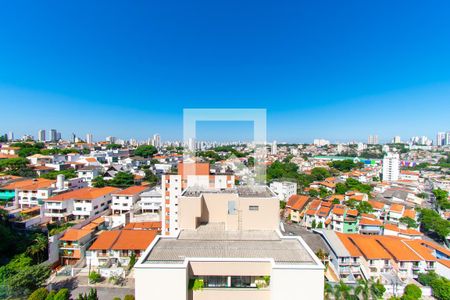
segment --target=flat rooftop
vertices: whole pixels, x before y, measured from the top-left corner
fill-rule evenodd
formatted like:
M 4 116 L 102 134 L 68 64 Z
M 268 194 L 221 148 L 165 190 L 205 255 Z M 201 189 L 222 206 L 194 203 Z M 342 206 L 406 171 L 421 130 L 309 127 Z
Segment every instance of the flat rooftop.
M 316 263 L 303 245 L 297 239 L 289 238 L 280 238 L 275 231 L 223 231 L 218 224 L 209 224 L 204 226 L 200 226 L 198 230 L 182 230 L 178 238 L 166 238 L 162 237 L 154 246 L 144 261 L 145 264 L 171 264 L 183 263 L 186 258 L 217 258 L 266 259 L 271 258 L 278 264 L 290 264 L 315 265 Z
M 222 194 L 230 193 L 231 194 L 238 194 L 239 197 L 248 198 L 271 198 L 277 196 L 266 186 L 238 186 L 238 187 L 222 189 L 207 188 L 197 187 L 189 187 L 183 192 L 182 196 L 189 197 L 199 197 L 200 195 L 205 193 Z

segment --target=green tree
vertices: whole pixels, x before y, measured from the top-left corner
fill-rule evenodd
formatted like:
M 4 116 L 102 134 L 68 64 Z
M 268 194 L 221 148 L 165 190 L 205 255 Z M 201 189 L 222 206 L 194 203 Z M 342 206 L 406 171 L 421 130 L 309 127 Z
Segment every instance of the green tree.
M 351 292 L 352 288 L 351 287 L 347 285 L 341 280 L 339 283 L 340 284 L 335 285 L 334 290 L 334 294 L 335 300 L 347 300 L 347 299 L 351 298 Z
M 54 300 L 69 300 L 70 298 L 70 293 L 68 289 L 67 288 L 63 288 L 59 290 L 54 297 Z
M 35 290 L 28 298 L 28 300 L 46 300 L 46 299 L 48 295 L 48 291 L 47 289 L 42 287 Z
M 408 299 L 420 299 L 422 295 L 422 293 L 421 289 L 417 286 L 413 284 L 407 284 L 404 290 L 404 296 L 408 297 Z
M 125 294 L 124 300 L 135 300 L 135 297 L 132 295 L 128 295 L 130 294 L 126 295 Z
M 319 223 L 317 226 L 318 229 L 322 229 L 323 228 L 323 224 L 324 223 L 320 222 Z
M 67 169 L 69 170 L 55 171 L 51 171 L 40 176 L 42 178 L 54 180 L 58 177 L 57 176 L 61 174 L 64 175 L 65 179 L 69 179 L 77 177 L 77 175 L 74 169 Z
M 5 284 L 7 288 L 7 292 L 14 297 L 21 297 L 29 294 L 33 291 L 40 287 L 50 275 L 51 271 L 48 265 L 41 264 L 29 266 L 19 270 L 13 275 L 6 279 Z
M 370 285 L 368 281 L 361 279 L 360 278 L 357 282 L 357 285 L 354 292 L 356 296 L 361 296 L 363 300 L 369 300 L 369 298 L 371 294 L 370 289 Z
M 145 175 L 144 180 L 148 182 L 152 185 L 154 185 L 158 183 L 158 176 L 157 176 L 149 169 L 147 169 L 144 171 Z
M 101 188 L 106 186 L 107 184 L 108 183 L 104 180 L 103 176 L 99 176 L 95 177 L 92 181 L 92 186 L 97 188 Z
M 342 172 L 347 172 L 355 168 L 360 167 L 361 167 L 361 163 L 354 163 L 353 160 L 343 160 L 339 161 L 334 161 L 330 163 L 329 162 L 329 166 L 338 170 Z
M 136 255 L 133 251 L 130 257 L 130 260 L 128 265 L 128 269 L 131 270 L 135 264 L 136 262 Z
M 109 144 L 105 147 L 108 149 L 121 149 L 122 147 L 122 145 L 114 143 L 110 144 Z
M 435 195 L 437 204 L 439 208 L 443 210 L 450 209 L 450 203 L 448 200 L 448 192 L 440 189 L 435 189 L 437 190 L 433 190 L 433 194 Z
M 317 197 L 319 196 L 319 192 L 317 190 L 313 189 L 312 188 L 309 192 L 309 196 L 312 197 L 316 198 Z
M 445 240 L 445 239 L 450 233 L 450 221 L 444 219 L 435 211 L 431 209 L 427 209 L 423 208 L 425 209 L 420 209 L 419 222 L 420 220 L 423 230 L 430 232 L 434 232 L 441 240 Z
M 37 263 L 42 263 L 44 260 L 48 245 L 48 241 L 47 237 L 42 234 L 37 234 L 34 239 L 33 241 L 34 243 L 27 248 L 27 252 L 31 257 L 35 258 Z
M 158 152 L 156 148 L 154 146 L 148 145 L 140 145 L 142 146 L 138 146 L 135 150 L 134 153 L 136 156 L 140 156 L 146 158 L 148 158 L 152 156 Z
M 326 178 L 331 176 L 330 172 L 326 169 L 321 167 L 316 167 L 311 170 L 311 176 L 317 181 L 321 181 L 325 179 Z
M 371 282 L 370 287 L 371 294 L 374 299 L 381 299 L 386 291 L 386 289 L 382 283 L 378 280 L 377 282 Z
M 407 225 L 408 228 L 417 228 L 418 226 L 418 225 L 415 220 L 409 217 L 403 217 L 399 219 L 400 223 L 402 223 L 406 225 Z
M 55 300 L 55 296 L 57 292 L 55 290 L 51 290 L 48 294 L 46 298 L 44 299 L 47 300 Z
M 331 285 L 327 282 L 326 281 L 324 288 L 324 299 L 327 300 L 331 300 L 333 295 L 333 286 Z
M 35 177 L 36 175 L 34 171 L 30 168 L 28 167 L 29 161 L 25 158 L 20 157 L 18 158 L 14 158 L 4 159 L 0 160 L 0 172 L 2 172 L 9 175 L 21 176 L 26 177 Z
M 317 224 L 316 225 L 316 220 L 314 219 L 311 224 L 311 226 L 314 230 L 316 228 Z
M 343 183 L 337 183 L 335 188 L 336 194 L 341 194 L 341 195 L 346 193 L 348 191 L 348 187 Z
M 248 157 L 247 162 L 247 166 L 250 167 L 254 167 L 255 163 L 255 161 L 254 157 Z
M 118 172 L 114 177 L 114 178 L 108 181 L 107 184 L 111 186 L 123 188 L 129 187 L 133 185 L 134 185 L 134 175 L 128 172 Z
M 365 201 L 361 201 L 356 207 L 356 210 L 357 208 L 359 214 L 361 214 L 365 213 L 365 214 L 373 212 L 373 208 L 371 204 L 369 202 Z

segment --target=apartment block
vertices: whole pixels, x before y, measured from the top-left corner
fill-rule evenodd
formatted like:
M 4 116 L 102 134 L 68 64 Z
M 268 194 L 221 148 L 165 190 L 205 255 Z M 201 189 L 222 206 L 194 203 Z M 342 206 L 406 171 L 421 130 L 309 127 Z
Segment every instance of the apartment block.
M 52 218 L 52 220 L 73 219 L 85 219 L 97 215 L 101 212 L 109 209 L 112 201 L 112 194 L 117 193 L 120 189 L 113 187 L 93 188 L 88 187 L 56 195 L 45 200 L 44 211 L 44 216 Z
M 241 187 L 221 189 L 194 187 L 187 188 L 179 198 L 179 221 L 180 231 L 177 235 L 156 237 L 135 266 L 135 291 L 136 299 L 226 299 L 245 300 L 249 299 L 274 300 L 290 298 L 300 291 L 304 299 L 323 299 L 324 267 L 311 250 L 300 237 L 282 236 L 278 230 L 279 222 L 279 202 L 277 197 L 267 186 Z
M 143 186 L 132 186 L 116 193 L 112 194 L 112 203 L 111 207 L 113 214 L 120 214 L 128 212 L 134 209 L 138 200 L 139 200 L 141 194 L 149 189 L 149 187 Z
M 162 209 L 163 233 L 167 235 L 179 233 L 178 214 L 178 201 L 182 193 L 182 191 L 189 187 L 215 188 L 222 189 L 230 188 L 234 187 L 235 179 L 234 174 L 212 174 L 210 171 L 210 167 L 209 163 L 179 163 L 177 174 L 162 174 L 162 188 L 163 198 Z

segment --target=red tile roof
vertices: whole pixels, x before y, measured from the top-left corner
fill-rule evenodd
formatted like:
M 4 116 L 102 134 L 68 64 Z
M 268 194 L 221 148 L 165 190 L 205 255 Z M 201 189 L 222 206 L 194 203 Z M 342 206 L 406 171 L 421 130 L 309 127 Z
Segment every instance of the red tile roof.
M 100 197 L 117 192 L 121 189 L 107 186 L 102 188 L 87 187 L 80 189 L 56 195 L 44 201 L 65 201 L 70 199 L 85 200 L 93 200 Z
M 132 196 L 137 195 L 149 189 L 149 187 L 145 186 L 132 186 L 125 189 L 115 193 L 112 195 L 123 195 Z

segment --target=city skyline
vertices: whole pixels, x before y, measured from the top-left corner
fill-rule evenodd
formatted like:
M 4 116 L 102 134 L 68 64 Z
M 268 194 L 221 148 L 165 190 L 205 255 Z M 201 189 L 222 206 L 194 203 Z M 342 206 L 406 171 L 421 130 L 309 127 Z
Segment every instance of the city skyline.
M 434 138 L 437 132 L 447 130 L 448 99 L 450 95 L 450 41 L 444 37 L 450 21 L 445 15 L 450 4 L 443 2 L 438 5 L 425 7 L 408 3 L 408 13 L 400 16 L 395 12 L 406 9 L 402 3 L 378 2 L 368 10 L 361 3 L 348 4 L 344 10 L 341 4 L 296 3 L 288 6 L 262 3 L 233 4 L 229 3 L 178 4 L 176 8 L 169 4 L 103 5 L 93 6 L 81 4 L 71 10 L 61 4 L 54 4 L 55 13 L 31 1 L 23 7 L 15 3 L 5 3 L 0 14 L 0 30 L 5 46 L 0 51 L 0 97 L 5 114 L 2 118 L 3 132 L 15 131 L 17 136 L 27 133 L 35 135 L 40 128 L 57 128 L 66 135 L 75 132 L 81 136 L 91 131 L 96 136 L 116 135 L 125 138 L 144 139 L 157 131 L 168 140 L 180 139 L 182 132 L 182 113 L 184 108 L 267 108 L 269 140 L 299 142 L 322 138 L 337 141 L 357 140 L 366 141 L 369 134 L 377 134 L 382 141 L 398 135 L 404 137 L 423 135 Z M 77 22 L 80 14 L 84 16 L 83 22 Z M 122 20 L 118 31 L 116 19 Z M 23 19 L 16 23 L 16 16 Z M 424 14 L 428 21 L 422 22 Z

